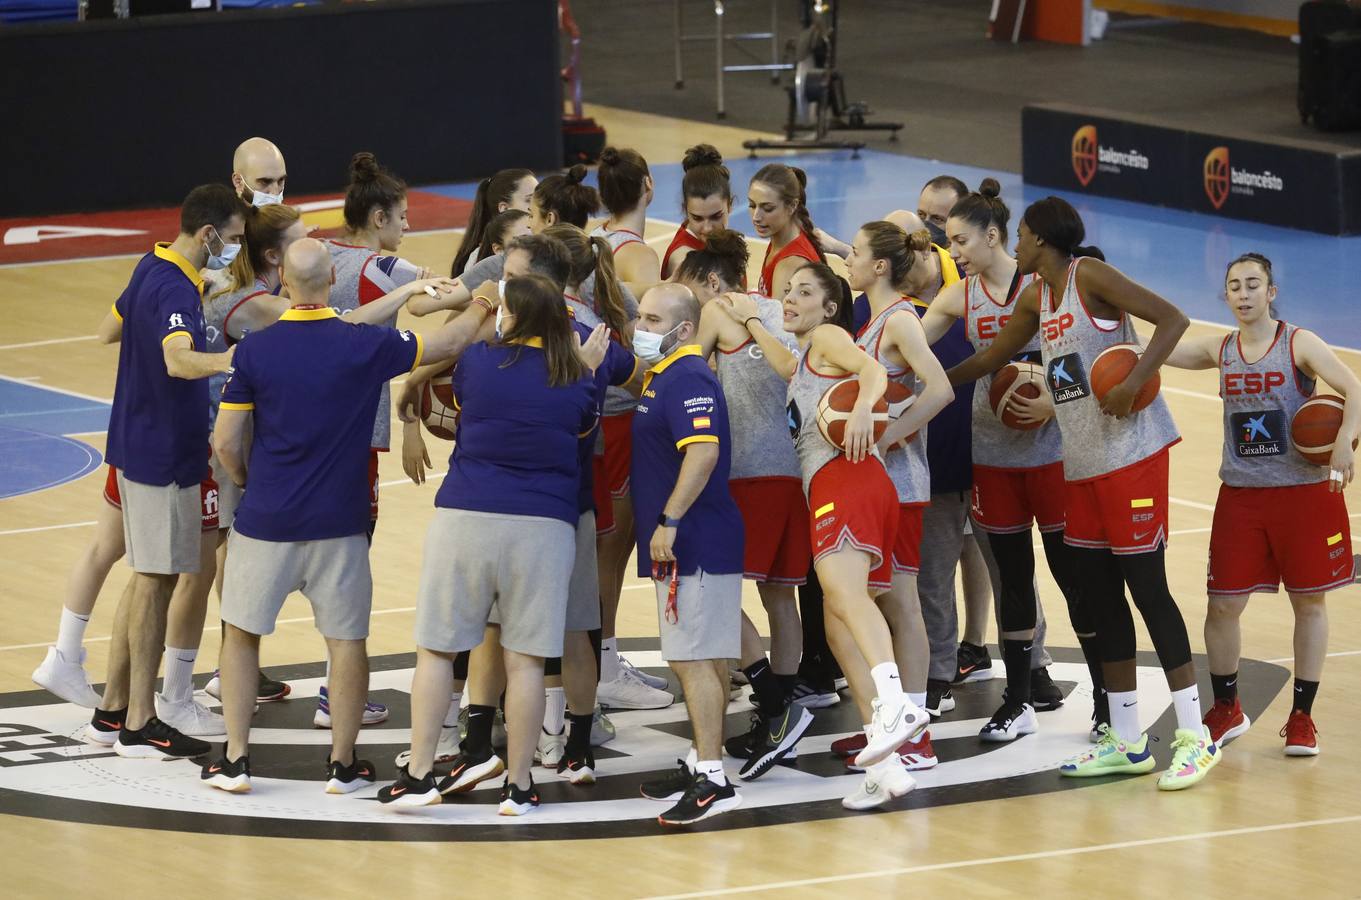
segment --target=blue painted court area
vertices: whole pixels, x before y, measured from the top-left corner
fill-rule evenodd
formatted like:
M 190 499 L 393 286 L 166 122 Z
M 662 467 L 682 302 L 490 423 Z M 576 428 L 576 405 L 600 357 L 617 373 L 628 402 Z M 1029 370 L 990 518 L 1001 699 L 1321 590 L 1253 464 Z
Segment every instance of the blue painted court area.
M 1110 199 L 1071 194 L 1021 183 L 1020 175 L 866 150 L 855 160 L 845 151 L 727 160 L 736 193 L 732 226 L 754 237 L 746 210 L 745 188 L 752 175 L 767 162 L 780 161 L 803 168 L 808 174 L 809 209 L 816 225 L 849 242 L 858 226 L 899 208 L 915 209 L 921 186 L 935 175 L 952 174 L 974 187 L 986 176 L 997 178 L 1013 214 L 1012 230 L 1027 204 L 1055 192 L 1071 202 L 1081 213 L 1088 227 L 1087 243 L 1100 246 L 1112 264 L 1181 307 L 1190 317 L 1229 325 L 1232 319 L 1221 298 L 1226 262 L 1249 250 L 1270 256 L 1280 287 L 1279 307 L 1282 317 L 1319 333 L 1332 345 L 1361 348 L 1361 317 L 1355 313 L 1361 302 L 1361 237 L 1339 238 Z M 650 217 L 680 222 L 680 164 L 651 164 L 656 189 Z M 430 189 L 458 198 L 471 199 L 476 185 L 462 184 Z
M 100 466 L 103 457 L 96 449 L 67 435 L 105 431 L 108 426 L 110 404 L 95 399 L 80 397 L 0 375 L 0 499 L 43 490 L 85 476 Z

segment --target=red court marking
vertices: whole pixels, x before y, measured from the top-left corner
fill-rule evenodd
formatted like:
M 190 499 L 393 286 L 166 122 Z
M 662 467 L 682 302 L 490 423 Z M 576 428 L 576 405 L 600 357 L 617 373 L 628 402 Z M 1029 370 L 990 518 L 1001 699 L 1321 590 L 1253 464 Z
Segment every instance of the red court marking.
M 56 216 L 0 219 L 0 264 L 26 263 L 143 253 L 149 251 L 155 242 L 171 240 L 178 231 L 179 211 L 177 207 L 126 211 L 69 214 Z M 413 189 L 408 195 L 408 219 L 413 232 L 461 227 L 466 224 L 472 204 L 468 201 Z M 303 212 L 307 222 L 322 220 L 327 224 L 339 223 L 341 195 L 290 196 L 289 201 L 298 205 L 333 202 L 334 207 Z M 317 234 L 323 236 L 334 234 L 339 228 L 322 228 Z M 79 229 L 97 230 L 94 234 L 82 233 Z

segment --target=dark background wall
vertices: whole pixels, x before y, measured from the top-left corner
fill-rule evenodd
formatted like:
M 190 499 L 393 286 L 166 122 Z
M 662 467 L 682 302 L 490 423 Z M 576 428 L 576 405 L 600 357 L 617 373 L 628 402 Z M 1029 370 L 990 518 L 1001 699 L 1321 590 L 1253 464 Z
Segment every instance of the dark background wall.
M 384 3 L 0 28 L 0 108 L 7 112 L 0 144 L 0 216 L 177 204 L 195 184 L 227 179 L 233 148 L 256 133 L 277 142 L 287 157 L 290 194 L 343 189 L 352 153 L 366 149 L 412 185 L 475 178 L 507 165 L 543 169 L 561 166 L 559 48 L 555 0 L 390 0 Z

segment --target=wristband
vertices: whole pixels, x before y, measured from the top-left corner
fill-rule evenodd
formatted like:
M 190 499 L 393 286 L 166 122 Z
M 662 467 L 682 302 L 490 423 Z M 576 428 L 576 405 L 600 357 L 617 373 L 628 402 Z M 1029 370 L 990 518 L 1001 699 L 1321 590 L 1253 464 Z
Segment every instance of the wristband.
M 474 304 L 482 306 L 487 313 L 490 314 L 494 311 L 494 307 L 486 298 L 480 297 L 474 297 L 471 302 Z

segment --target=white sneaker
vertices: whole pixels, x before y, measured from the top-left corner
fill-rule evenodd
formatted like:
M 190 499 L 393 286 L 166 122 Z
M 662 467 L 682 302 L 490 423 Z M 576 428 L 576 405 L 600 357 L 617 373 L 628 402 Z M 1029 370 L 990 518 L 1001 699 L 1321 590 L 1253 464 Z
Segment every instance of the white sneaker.
M 196 737 L 226 735 L 225 718 L 221 715 L 211 711 L 191 697 L 182 701 L 171 701 L 158 692 L 154 697 L 157 718 L 187 736 Z
M 1027 702 L 1018 712 L 1013 712 L 1005 706 L 998 710 L 991 719 L 979 732 L 980 739 L 986 742 L 1004 743 L 1013 741 L 1021 736 L 1037 733 L 1038 726 L 1035 709 Z
M 617 734 L 615 725 L 597 704 L 594 710 L 590 740 L 590 746 L 595 747 L 602 746 L 614 740 Z
M 619 655 L 618 662 L 621 670 L 627 670 L 634 676 L 648 686 L 658 690 L 666 690 L 669 683 L 666 678 L 649 673 L 637 668 L 625 656 Z
M 843 799 L 842 804 L 845 809 L 860 811 L 876 808 L 905 795 L 915 789 L 916 783 L 896 755 L 891 756 L 867 769 L 861 785 L 855 792 Z
M 885 701 L 877 696 L 872 703 L 873 712 L 867 745 L 855 758 L 856 765 L 866 769 L 884 759 L 905 742 L 913 740 L 929 726 L 929 715 L 923 710 L 916 706 L 904 694 L 894 701 Z
M 321 686 L 318 693 L 318 705 L 314 714 L 313 723 L 314 727 L 327 729 L 331 728 L 332 722 L 329 707 L 329 695 L 327 687 Z M 366 700 L 361 719 L 361 727 L 380 724 L 389 718 L 389 709 L 383 704 Z
M 43 662 L 34 670 L 31 677 L 33 682 L 65 701 L 90 709 L 97 709 L 102 697 L 91 687 L 84 665 L 87 652 L 82 647 L 78 661 L 70 661 L 53 645 L 48 650 Z
M 550 734 L 541 728 L 538 740 L 535 757 L 542 766 L 556 769 L 565 752 L 567 737 L 566 727 L 557 734 Z
M 652 687 L 633 674 L 635 670 L 621 666 L 618 676 L 612 681 L 599 683 L 597 690 L 597 701 L 602 708 L 607 709 L 642 710 L 666 708 L 673 704 L 675 699 L 669 692 Z
M 461 738 L 461 732 L 457 726 L 450 727 L 444 726 L 441 730 L 434 756 L 434 765 L 451 761 L 458 755 Z M 398 768 L 408 765 L 410 759 L 411 751 L 407 749 L 402 751 L 396 756 L 395 763 Z

